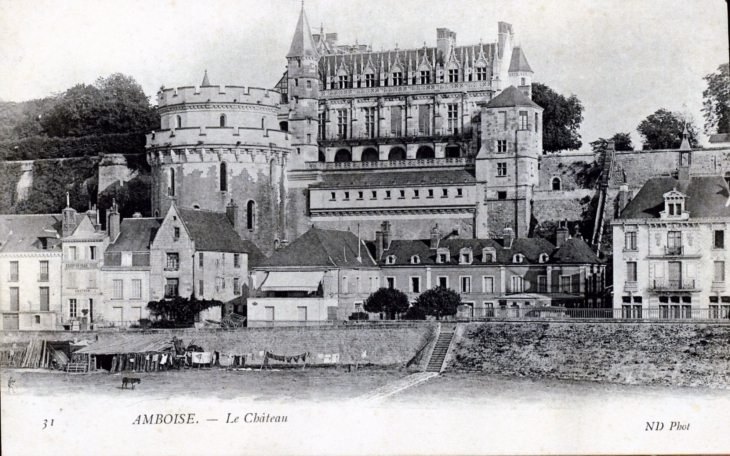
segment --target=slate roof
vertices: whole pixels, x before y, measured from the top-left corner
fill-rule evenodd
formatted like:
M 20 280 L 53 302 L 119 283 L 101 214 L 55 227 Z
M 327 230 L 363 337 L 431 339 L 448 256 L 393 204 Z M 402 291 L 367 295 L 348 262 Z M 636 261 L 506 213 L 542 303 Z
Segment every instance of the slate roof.
M 323 181 L 314 186 L 320 188 L 356 188 L 416 186 L 420 185 L 427 186 L 434 185 L 471 184 L 475 183 L 475 177 L 472 170 L 458 169 L 451 169 L 447 170 L 421 170 L 381 172 L 375 173 L 370 172 L 358 173 L 323 173 Z
M 730 142 L 730 134 L 712 134 L 714 135 L 710 135 L 709 140 L 710 143 L 719 143 Z
M 120 233 L 116 241 L 108 246 L 107 252 L 144 252 L 149 251 L 149 248 L 163 219 L 149 218 L 128 218 L 123 220 L 120 225 Z
M 302 7 L 290 48 L 286 58 L 308 56 L 316 57 L 317 53 L 305 12 L 303 7 Z
M 508 72 L 533 72 L 529 65 L 523 52 L 521 47 L 514 47 L 511 58 L 510 66 Z
M 695 176 L 686 181 L 681 181 L 671 177 L 662 177 L 649 179 L 636 195 L 620 214 L 619 219 L 647 219 L 660 217 L 660 212 L 664 210 L 664 194 L 676 188 L 680 192 L 686 195 L 685 210 L 689 212 L 692 218 L 730 217 L 730 208 L 727 204 L 730 193 L 727 182 L 721 176 Z
M 597 256 L 584 240 L 577 238 L 570 238 L 559 248 L 552 254 L 550 260 L 551 263 L 582 264 L 595 264 L 600 262 Z
M 539 105 L 534 102 L 528 97 L 522 93 L 519 89 L 514 86 L 510 86 L 485 104 L 487 108 L 517 107 L 519 106 L 543 109 Z
M 62 226 L 62 214 L 41 214 L 39 215 L 0 215 L 0 253 L 30 252 L 37 251 L 44 251 L 40 237 L 47 239 L 48 250 L 60 250 L 60 238 Z M 77 220 L 84 216 L 86 214 L 77 214 Z
M 361 250 L 362 262 L 357 261 L 358 251 L 358 236 L 349 231 L 327 230 L 312 228 L 283 249 L 278 250 L 269 258 L 262 261 L 259 267 L 286 267 L 353 268 L 372 267 L 376 266 L 363 245 Z
M 243 241 L 231 224 L 224 212 L 215 212 L 211 211 L 177 208 L 179 215 L 195 243 L 196 249 L 200 251 L 223 252 L 241 253 L 248 252 L 250 245 Z

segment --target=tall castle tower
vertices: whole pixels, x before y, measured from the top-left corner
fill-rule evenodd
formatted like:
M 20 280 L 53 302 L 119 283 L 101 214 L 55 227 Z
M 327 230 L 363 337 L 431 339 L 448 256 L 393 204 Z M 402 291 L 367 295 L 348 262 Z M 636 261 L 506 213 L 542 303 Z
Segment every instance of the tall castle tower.
M 319 118 L 318 114 L 319 86 L 318 55 L 303 6 L 299 18 L 289 51 L 286 57 L 288 62 L 287 70 L 287 83 L 289 108 L 288 123 L 288 128 L 291 135 L 291 144 L 293 152 L 291 159 L 291 165 L 296 168 L 303 168 L 305 162 L 313 162 L 318 160 L 318 132 Z
M 542 108 L 525 95 L 521 90 L 514 86 L 510 86 L 482 107 L 482 147 L 476 159 L 476 180 L 480 199 L 476 223 L 476 234 L 478 238 L 497 237 L 503 232 L 504 228 L 511 228 L 517 237 L 528 237 L 532 214 L 531 207 L 534 188 L 539 185 L 538 161 L 542 148 Z

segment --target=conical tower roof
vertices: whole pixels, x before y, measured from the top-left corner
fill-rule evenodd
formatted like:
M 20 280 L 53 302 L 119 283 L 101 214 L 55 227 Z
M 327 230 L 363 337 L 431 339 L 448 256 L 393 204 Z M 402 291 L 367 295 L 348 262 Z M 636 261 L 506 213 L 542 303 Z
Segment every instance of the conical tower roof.
M 204 77 L 203 81 L 202 82 L 201 86 L 210 86 L 210 82 L 208 77 L 207 70 L 205 70 Z
M 689 142 L 689 135 L 688 130 L 686 125 L 685 123 L 684 129 L 682 135 L 682 141 L 679 150 L 682 151 L 690 151 L 692 150 Z
M 286 57 L 306 57 L 304 56 L 314 57 L 318 56 L 304 9 L 302 7 L 290 49 Z
M 531 69 L 521 48 L 522 47 L 514 47 L 513 50 L 510 63 L 509 72 L 527 72 L 534 73 Z

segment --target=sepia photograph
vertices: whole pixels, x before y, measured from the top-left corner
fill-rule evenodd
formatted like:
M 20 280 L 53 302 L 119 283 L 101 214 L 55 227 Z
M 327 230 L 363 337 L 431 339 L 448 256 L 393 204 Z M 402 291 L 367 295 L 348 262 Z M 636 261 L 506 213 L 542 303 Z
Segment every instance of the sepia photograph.
M 0 0 L 0 370 L 1 452 L 5 455 L 226 455 L 721 454 L 730 452 L 730 133 L 730 45 L 727 0 L 401 0 L 219 0 Z

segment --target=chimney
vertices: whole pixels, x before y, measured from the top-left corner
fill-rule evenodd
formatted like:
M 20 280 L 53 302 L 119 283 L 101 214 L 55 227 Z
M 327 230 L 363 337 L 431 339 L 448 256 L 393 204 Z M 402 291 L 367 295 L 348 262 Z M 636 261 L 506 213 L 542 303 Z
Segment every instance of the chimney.
M 237 228 L 238 210 L 238 206 L 234 202 L 232 198 L 226 208 L 226 215 L 229 221 L 235 230 Z
M 384 249 L 384 245 L 383 232 L 381 231 L 376 231 L 376 260 L 380 260 L 382 257 Z
M 556 247 L 560 247 L 565 244 L 565 243 L 569 238 L 569 231 L 567 227 L 567 221 L 563 222 L 558 222 L 558 227 L 556 231 Z
M 70 205 L 70 197 L 68 191 L 66 195 L 67 202 L 67 206 L 62 211 L 62 237 L 67 237 L 71 235 L 77 227 L 76 220 L 76 211 Z
M 441 236 L 439 231 L 438 224 L 436 224 L 436 226 L 432 229 L 431 234 L 431 235 L 430 249 L 434 249 L 432 250 L 438 249 Z
M 384 250 L 388 250 L 390 245 L 391 239 L 391 235 L 390 222 L 386 221 L 384 221 L 381 226 L 383 234 L 383 242 Z
M 94 225 L 95 232 L 99 230 L 100 226 L 98 222 L 98 213 L 96 209 L 96 208 L 95 204 L 94 206 L 89 208 L 89 210 L 87 210 L 86 214 L 89 218 L 91 220 L 93 227 Z
M 117 206 L 114 199 L 108 218 L 107 226 L 110 239 L 110 242 L 115 242 L 120 233 L 120 214 L 118 213 Z
M 629 202 L 630 192 L 629 194 L 629 189 L 627 184 L 622 184 L 619 189 L 619 216 Z
M 336 33 L 327 33 L 325 36 L 325 40 L 328 45 L 331 46 L 336 46 L 337 44 L 338 38 L 338 34 Z
M 504 230 L 503 235 L 503 248 L 507 249 L 511 249 L 514 238 L 514 232 L 512 228 L 507 226 Z
M 455 45 L 456 33 L 451 31 L 447 28 L 437 28 L 437 51 L 443 58 L 444 65 L 448 61 L 449 57 L 449 53 L 452 45 Z

